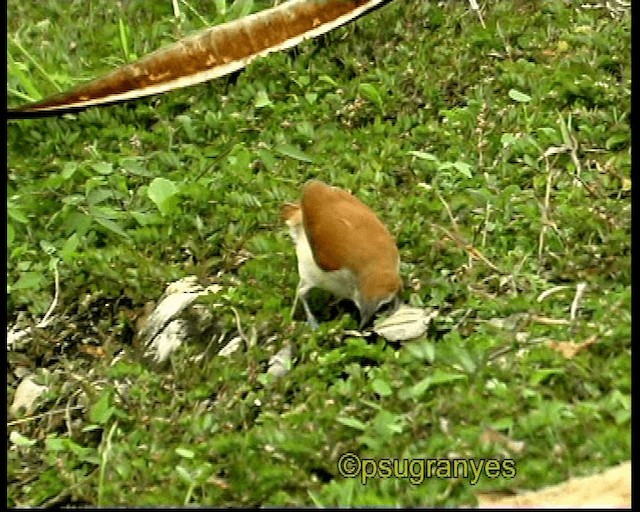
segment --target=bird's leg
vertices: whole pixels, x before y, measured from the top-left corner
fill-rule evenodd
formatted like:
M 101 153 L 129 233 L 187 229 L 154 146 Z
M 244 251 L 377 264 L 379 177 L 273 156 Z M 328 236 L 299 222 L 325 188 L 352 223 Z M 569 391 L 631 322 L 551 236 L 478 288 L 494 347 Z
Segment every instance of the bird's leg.
M 307 317 L 307 320 L 312 330 L 316 330 L 319 326 L 318 322 L 312 313 L 307 302 L 306 297 L 307 293 L 314 287 L 308 284 L 301 279 L 298 285 L 294 302 L 291 313 L 292 319 L 297 305 L 298 299 L 301 301 Z
M 307 316 L 307 320 L 312 330 L 314 330 L 318 329 L 319 325 L 316 319 L 312 313 L 306 300 L 306 297 L 302 296 L 300 298 Z
M 300 282 L 297 287 L 295 296 L 293 304 L 291 309 L 291 313 L 290 313 L 292 320 L 295 313 L 300 293 L 300 288 L 301 282 Z
M 310 286 L 302 280 L 300 280 L 297 288 L 295 297 L 291 312 L 292 319 L 295 312 L 298 301 L 299 299 L 301 301 L 307 317 L 307 320 L 312 330 L 316 330 L 319 326 L 318 322 L 312 313 L 307 302 L 306 297 L 307 293 L 311 290 L 312 286 Z

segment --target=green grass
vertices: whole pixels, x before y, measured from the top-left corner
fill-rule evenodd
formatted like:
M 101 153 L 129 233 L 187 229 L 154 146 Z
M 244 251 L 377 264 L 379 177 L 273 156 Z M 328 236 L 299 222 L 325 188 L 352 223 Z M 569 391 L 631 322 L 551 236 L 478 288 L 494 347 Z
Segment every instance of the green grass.
M 474 505 L 477 491 L 536 488 L 593 472 L 630 458 L 631 331 L 630 326 L 630 17 L 557 0 L 487 3 L 484 30 L 467 2 L 396 1 L 348 27 L 253 63 L 242 74 L 160 96 L 56 118 L 8 122 L 7 150 L 7 313 L 9 323 L 33 324 L 44 315 L 54 295 L 54 266 L 61 277 L 57 321 L 8 354 L 7 401 L 12 403 L 19 366 L 33 371 L 50 387 L 35 415 L 67 409 L 8 426 L 32 442 L 8 441 L 7 505 L 377 505 L 434 506 Z M 404 345 L 348 336 L 358 321 L 351 308 L 314 301 L 323 325 L 316 333 L 288 316 L 297 282 L 294 250 L 278 214 L 281 203 L 296 199 L 305 180 L 312 176 L 349 189 L 378 212 L 398 240 L 407 302 L 441 311 L 428 335 Z M 181 19 L 174 19 L 171 2 L 12 2 L 8 3 L 8 105 L 53 94 L 202 28 L 269 4 L 245 2 L 222 12 L 222 2 L 181 2 Z M 178 349 L 167 369 L 152 368 L 139 357 L 133 321 L 145 302 L 159 298 L 167 283 L 192 273 L 224 287 L 215 308 L 219 332 L 228 340 L 237 334 L 234 306 L 246 331 L 256 328 L 257 345 L 223 360 L 203 341 Z M 515 478 L 482 476 L 477 482 L 433 476 L 416 485 L 404 478 L 347 479 L 338 474 L 337 462 L 346 451 L 364 458 L 495 458 L 515 460 Z M 288 341 L 296 348 L 293 369 L 279 382 L 263 378 L 269 358 Z M 583 341 L 597 342 L 568 360 L 544 342 Z M 520 452 L 506 442 L 484 442 L 488 428 L 525 444 Z M 572 322 L 571 307 L 578 283 L 587 283 Z M 538 302 L 541 293 L 560 284 L 567 287 Z

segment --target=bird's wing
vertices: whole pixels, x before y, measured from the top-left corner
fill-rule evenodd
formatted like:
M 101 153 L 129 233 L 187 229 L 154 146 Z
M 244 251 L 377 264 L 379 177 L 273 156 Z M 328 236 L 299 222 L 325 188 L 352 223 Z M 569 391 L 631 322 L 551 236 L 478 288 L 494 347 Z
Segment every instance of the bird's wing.
M 355 197 L 346 191 L 317 181 L 310 181 L 304 187 L 301 205 L 304 228 L 312 248 L 314 258 L 319 266 L 326 271 L 331 271 L 346 268 L 354 270 L 360 267 L 364 261 L 397 261 L 397 249 L 394 240 L 374 212 Z

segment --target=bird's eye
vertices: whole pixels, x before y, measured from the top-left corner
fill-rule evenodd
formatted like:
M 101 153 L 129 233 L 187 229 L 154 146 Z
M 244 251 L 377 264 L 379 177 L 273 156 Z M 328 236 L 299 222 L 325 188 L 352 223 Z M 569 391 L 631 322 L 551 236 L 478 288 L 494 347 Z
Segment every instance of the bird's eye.
M 398 307 L 400 303 L 399 299 L 396 297 L 392 297 L 381 303 L 377 311 L 379 315 L 389 315 L 395 312 Z

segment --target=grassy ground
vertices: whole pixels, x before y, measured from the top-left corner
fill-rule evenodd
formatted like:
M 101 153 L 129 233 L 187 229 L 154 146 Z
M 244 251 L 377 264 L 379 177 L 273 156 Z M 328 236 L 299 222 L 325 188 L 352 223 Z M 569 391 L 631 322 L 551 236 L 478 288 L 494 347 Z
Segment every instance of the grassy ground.
M 559 0 L 489 2 L 484 12 L 485 29 L 467 2 L 397 1 L 329 35 L 256 62 L 239 75 L 153 98 L 64 117 L 8 122 L 7 314 L 10 323 L 32 324 L 43 316 L 53 297 L 55 268 L 61 281 L 55 321 L 8 354 L 8 405 L 16 391 L 18 367 L 33 371 L 49 388 L 38 409 L 24 421 L 9 421 L 8 456 L 7 505 L 85 504 L 90 505 L 473 505 L 476 492 L 536 488 L 604 468 L 630 457 L 630 214 L 630 15 Z M 326 306 L 318 293 L 313 304 L 323 322 L 316 333 L 288 315 L 297 281 L 294 251 L 279 217 L 280 203 L 297 199 L 302 182 L 313 176 L 349 189 L 376 210 L 397 237 L 405 285 L 402 300 L 441 311 L 428 335 L 405 345 L 347 335 L 358 323 L 349 305 Z M 209 0 L 181 3 L 182 18 L 174 19 L 170 1 L 17 2 L 8 1 L 8 105 L 47 95 L 92 77 L 204 26 L 267 4 L 243 2 L 224 14 Z M 167 368 L 153 368 L 139 359 L 133 325 L 145 302 L 159 298 L 167 283 L 192 273 L 224 287 L 214 308 L 223 340 L 237 335 L 236 308 L 245 331 L 255 333 L 256 344 L 224 360 L 205 341 L 180 348 Z M 348 451 L 363 459 L 412 459 L 413 477 L 344 478 L 336 463 Z M 500 470 L 450 479 L 445 466 L 420 478 L 421 459 L 497 459 Z M 288 341 L 296 348 L 292 372 L 276 382 L 265 378 L 268 359 Z M 572 355 L 570 342 L 585 343 Z

